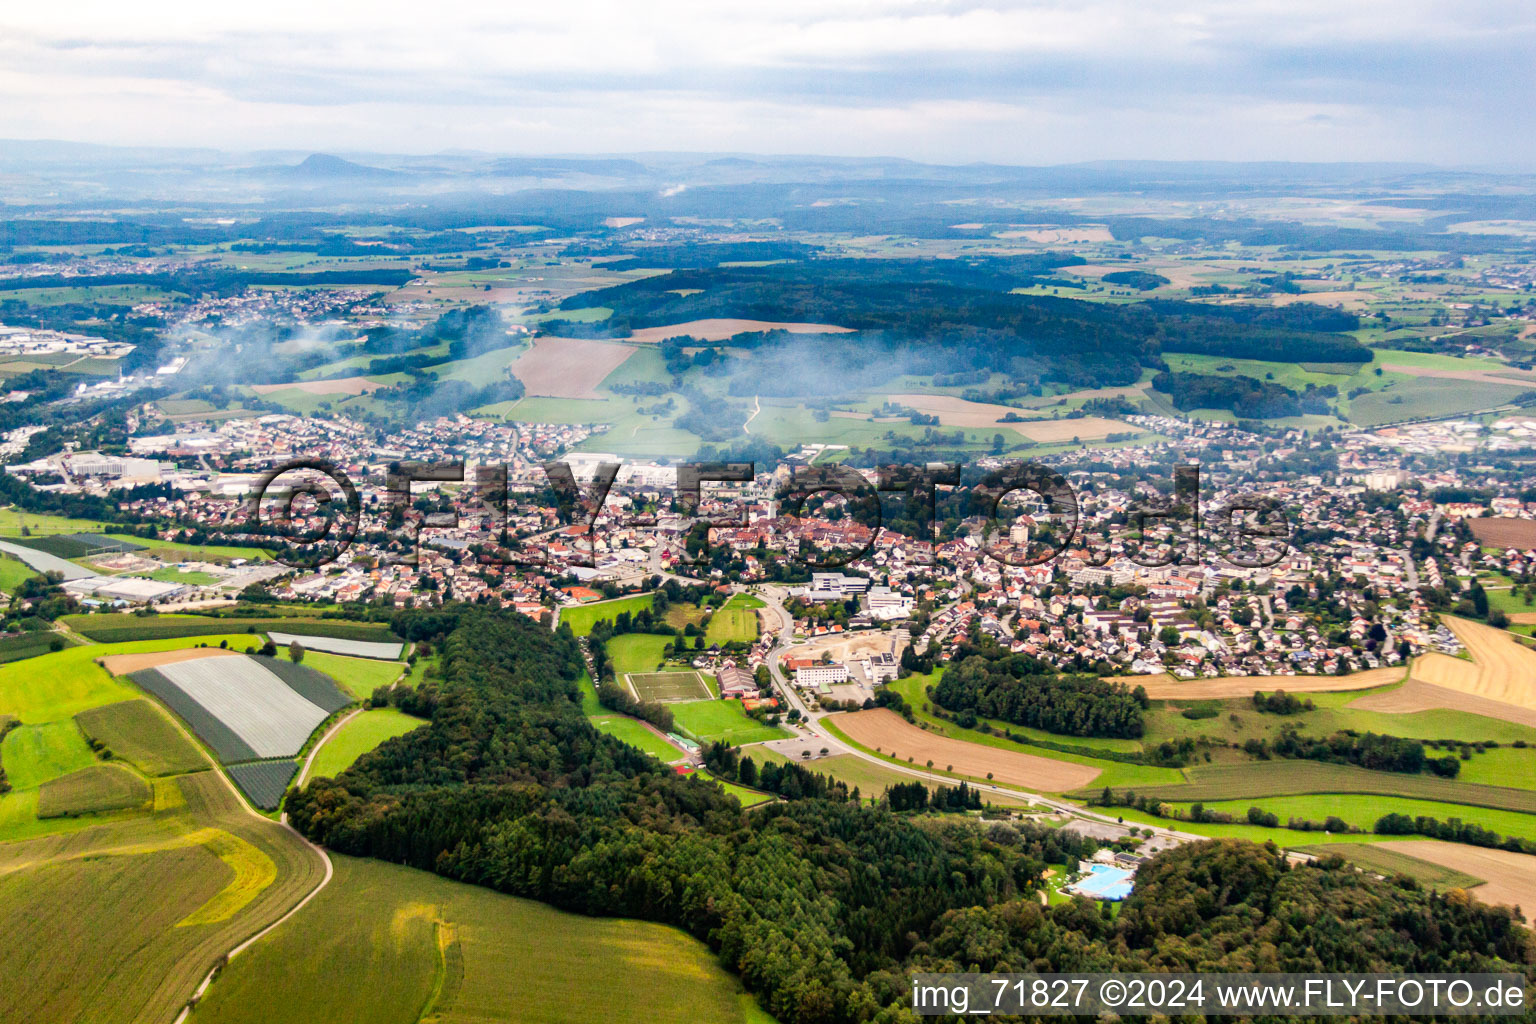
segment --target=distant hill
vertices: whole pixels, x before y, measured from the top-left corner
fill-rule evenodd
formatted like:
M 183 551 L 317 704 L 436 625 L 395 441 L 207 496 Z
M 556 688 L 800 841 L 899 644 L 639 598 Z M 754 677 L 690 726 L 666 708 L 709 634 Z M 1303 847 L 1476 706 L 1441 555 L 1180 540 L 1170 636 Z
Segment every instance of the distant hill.
M 313 154 L 297 165 L 261 168 L 257 172 L 271 177 L 299 181 L 344 181 L 400 179 L 408 176 L 396 171 L 359 164 L 329 154 Z

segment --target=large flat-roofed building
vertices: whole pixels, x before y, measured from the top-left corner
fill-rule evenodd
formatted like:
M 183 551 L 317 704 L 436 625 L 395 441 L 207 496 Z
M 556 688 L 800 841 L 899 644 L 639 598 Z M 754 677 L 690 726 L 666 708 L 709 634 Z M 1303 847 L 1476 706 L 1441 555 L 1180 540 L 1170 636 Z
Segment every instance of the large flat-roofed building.
M 802 687 L 817 687 L 825 684 L 832 685 L 846 682 L 848 678 L 848 670 L 846 666 L 841 664 L 817 665 L 801 668 L 796 674 L 796 683 Z

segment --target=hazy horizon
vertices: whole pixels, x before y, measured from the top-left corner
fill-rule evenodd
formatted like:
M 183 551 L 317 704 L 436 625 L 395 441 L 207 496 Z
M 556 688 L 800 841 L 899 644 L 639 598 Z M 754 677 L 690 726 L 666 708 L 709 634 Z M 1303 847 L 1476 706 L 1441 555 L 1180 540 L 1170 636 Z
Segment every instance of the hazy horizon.
M 540 155 L 687 152 L 893 157 L 951 166 L 982 162 L 1041 167 L 1109 159 L 1428 163 L 1448 167 L 1526 168 L 1536 162 L 1530 105 L 1536 13 L 1501 3 L 1362 3 L 1345 12 L 1319 3 L 1233 3 L 1191 0 L 1152 10 L 1121 0 L 1070 6 L 1053 2 L 982 4 L 875 0 L 723 7 L 678 0 L 642 8 L 599 0 L 485 12 L 449 4 L 425 14 L 415 7 L 277 4 L 219 11 L 164 0 L 128 10 L 103 3 L 9 9 L 0 14 L 0 137 L 156 147 L 433 154 L 459 149 Z

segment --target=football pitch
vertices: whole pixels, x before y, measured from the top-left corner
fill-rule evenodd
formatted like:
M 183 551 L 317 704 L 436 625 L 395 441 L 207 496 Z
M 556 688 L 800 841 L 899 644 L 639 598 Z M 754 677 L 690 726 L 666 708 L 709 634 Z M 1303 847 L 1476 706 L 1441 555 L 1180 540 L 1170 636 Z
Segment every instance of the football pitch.
M 667 703 L 710 699 L 713 695 L 697 671 L 687 671 L 631 673 L 625 675 L 626 682 L 634 696 L 640 701 Z

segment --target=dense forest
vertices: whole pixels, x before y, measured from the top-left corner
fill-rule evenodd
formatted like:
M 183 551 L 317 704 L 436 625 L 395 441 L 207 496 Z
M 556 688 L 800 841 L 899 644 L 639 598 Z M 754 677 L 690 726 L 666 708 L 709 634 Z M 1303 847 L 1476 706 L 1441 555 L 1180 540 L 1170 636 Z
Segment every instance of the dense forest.
M 1333 333 L 1359 326 L 1355 317 L 1303 303 L 1258 311 L 1176 302 L 1151 302 L 1116 305 L 1048 296 L 1011 294 L 1014 288 L 1040 283 L 1056 268 L 1082 262 L 1076 257 L 1048 253 L 1032 256 L 942 260 L 872 260 L 820 258 L 763 266 L 684 269 L 574 296 L 561 302 L 560 309 L 606 306 L 614 313 L 596 325 L 557 320 L 545 326 L 558 335 L 624 336 L 637 329 L 721 317 L 828 324 L 858 333 L 756 337 L 751 386 L 733 390 L 741 394 L 773 394 L 776 384 L 805 390 L 808 376 L 822 380 L 824 387 L 855 386 L 903 372 L 926 375 L 1004 372 L 1018 380 L 1088 387 L 1135 384 L 1144 368 L 1165 369 L 1161 351 L 1300 361 L 1368 361 L 1371 353 L 1352 338 Z
M 1184 372 L 1163 372 L 1153 376 L 1153 389 L 1169 394 L 1175 408 L 1186 411 L 1196 409 L 1223 409 L 1248 417 L 1267 419 L 1329 412 L 1327 399 L 1337 397 L 1337 390 L 1332 384 L 1319 388 L 1309 384 L 1305 392 L 1300 393 L 1275 383 L 1241 375 L 1215 375 Z
M 974 654 L 951 665 L 931 691 L 932 701 L 947 710 L 972 717 L 992 718 L 1064 735 L 1135 738 L 1143 734 L 1143 713 L 1150 704 L 1144 690 L 1090 676 L 1060 675 L 1054 667 L 1024 655 Z
M 1152 859 L 1138 871 L 1136 891 L 1114 918 L 1088 901 L 1043 907 L 1032 894 L 1047 863 L 1063 863 L 1092 849 L 1092 843 L 1060 830 L 855 805 L 852 800 L 798 799 L 746 811 L 709 780 L 679 777 L 638 750 L 598 733 L 580 713 L 577 681 L 582 667 L 574 638 L 507 612 L 451 607 L 396 616 L 402 635 L 423 638 L 444 634 L 442 674 L 403 698 L 431 724 L 382 745 L 336 779 L 319 779 L 289 797 L 290 819 L 304 834 L 341 852 L 379 857 L 589 914 L 641 917 L 676 924 L 709 943 L 783 1024 L 917 1020 L 904 1006 L 912 970 L 1139 970 L 1527 971 L 1536 959 L 1532 937 L 1507 911 L 1361 875 L 1339 861 L 1293 866 L 1274 848 L 1226 840 L 1188 845 Z

